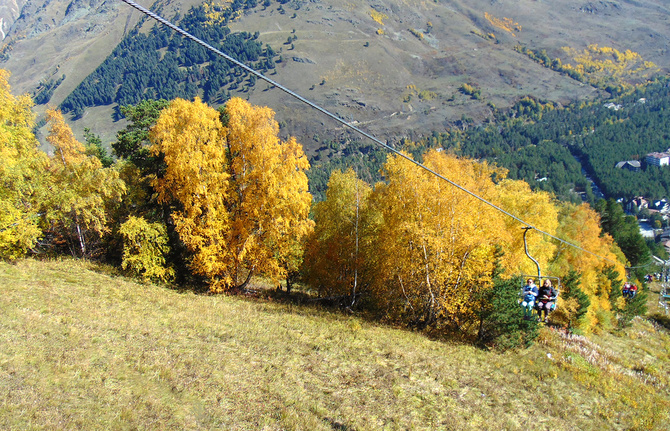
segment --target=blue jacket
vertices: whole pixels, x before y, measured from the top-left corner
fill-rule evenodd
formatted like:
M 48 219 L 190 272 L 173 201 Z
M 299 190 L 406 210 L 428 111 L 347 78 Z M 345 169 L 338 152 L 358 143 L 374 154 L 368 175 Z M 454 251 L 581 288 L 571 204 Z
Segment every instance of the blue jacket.
M 529 300 L 535 300 L 539 292 L 537 287 L 534 283 L 530 285 L 526 285 L 523 287 L 523 291 L 522 295 L 524 299 L 524 300 L 528 301 Z

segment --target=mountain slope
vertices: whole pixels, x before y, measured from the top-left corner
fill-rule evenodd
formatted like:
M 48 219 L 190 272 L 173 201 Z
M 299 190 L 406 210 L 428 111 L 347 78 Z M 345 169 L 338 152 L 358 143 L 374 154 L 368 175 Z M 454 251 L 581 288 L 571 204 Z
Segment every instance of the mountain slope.
M 544 67 L 513 49 L 518 43 L 534 50 L 545 49 L 551 58 L 560 57 L 566 63 L 569 59 L 562 46 L 580 50 L 593 43 L 623 51 L 630 49 L 658 65 L 662 74 L 670 68 L 668 22 L 670 8 L 661 0 L 591 2 L 570 0 L 561 2 L 466 0 L 427 1 L 387 0 L 338 2 L 331 0 L 294 0 L 281 5 L 276 0 L 247 11 L 229 26 L 234 31 L 260 32 L 260 40 L 279 51 L 285 60 L 272 78 L 361 127 L 392 141 L 444 129 L 467 117 L 479 122 L 491 115 L 491 106 L 506 107 L 525 94 L 562 103 L 594 96 L 602 92 Z M 38 8 L 39 0 L 27 1 L 24 13 L 2 43 L 12 46 L 2 67 L 11 70 L 14 92 L 34 91 L 39 82 L 65 75 L 63 83 L 55 90 L 50 103 L 57 104 L 100 63 L 138 19 L 140 14 L 121 2 L 51 0 Z M 241 95 L 252 102 L 274 108 L 285 132 L 296 135 L 313 150 L 323 138 L 337 139 L 342 129 L 279 91 L 267 91 L 267 84 L 258 83 L 255 89 Z M 109 143 L 122 123 L 110 124 L 111 107 L 92 108 L 73 127 L 79 132 L 87 126 Z M 162 1 L 161 14 L 169 20 L 198 1 Z M 476 100 L 459 90 L 464 83 L 481 90 L 481 97 Z
M 298 429 L 321 430 L 346 429 L 533 429 L 572 430 L 666 429 L 670 411 L 668 330 L 637 318 L 632 327 L 616 335 L 604 333 L 589 339 L 545 329 L 538 344 L 518 352 L 492 353 L 453 341 L 436 341 L 420 333 L 375 325 L 356 315 L 343 315 L 296 304 L 237 297 L 200 295 L 144 284 L 105 274 L 108 269 L 80 261 L 39 262 L 28 260 L 0 264 L 1 351 L 0 355 L 0 428 L 95 429 Z

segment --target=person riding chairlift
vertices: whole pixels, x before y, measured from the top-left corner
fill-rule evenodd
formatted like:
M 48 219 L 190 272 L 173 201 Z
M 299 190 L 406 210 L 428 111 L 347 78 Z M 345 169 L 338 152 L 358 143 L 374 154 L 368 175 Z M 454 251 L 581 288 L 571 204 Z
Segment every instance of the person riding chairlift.
M 537 307 L 538 311 L 538 315 L 541 321 L 548 322 L 548 317 L 549 313 L 555 309 L 555 302 L 558 295 L 558 291 L 553 287 L 551 282 L 549 279 L 545 279 L 542 285 L 539 290 L 538 297 Z M 541 317 L 544 311 L 544 319 Z
M 538 293 L 538 289 L 534 282 L 533 278 L 529 278 L 526 285 L 523 288 L 522 295 L 522 300 L 521 304 L 524 309 L 524 318 L 528 320 L 531 318 L 532 313 Z
M 630 282 L 625 282 L 622 291 L 622 296 L 627 299 L 633 299 L 637 293 L 638 287 Z

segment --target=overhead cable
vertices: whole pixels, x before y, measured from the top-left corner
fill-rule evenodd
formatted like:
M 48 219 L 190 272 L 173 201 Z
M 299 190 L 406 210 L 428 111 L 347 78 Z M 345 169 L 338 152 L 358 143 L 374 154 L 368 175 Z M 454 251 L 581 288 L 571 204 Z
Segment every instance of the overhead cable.
M 592 252 L 572 243 L 541 230 L 473 192 L 456 183 L 387 144 L 336 115 L 296 93 L 232 57 L 224 53 L 156 14 L 131 0 L 120 0 L 132 7 L 198 44 L 222 57 L 251 74 L 263 80 L 302 102 L 319 111 L 330 118 L 348 128 L 369 139 L 384 148 L 436 176 L 498 211 L 508 216 L 522 224 L 542 234 L 574 248 L 614 264 L 620 263 Z

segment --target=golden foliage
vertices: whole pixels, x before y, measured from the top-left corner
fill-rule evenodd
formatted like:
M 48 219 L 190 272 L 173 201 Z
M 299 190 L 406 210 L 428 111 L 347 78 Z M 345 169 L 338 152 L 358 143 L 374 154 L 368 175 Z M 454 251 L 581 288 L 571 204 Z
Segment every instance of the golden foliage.
M 501 19 L 495 17 L 487 12 L 484 13 L 485 17 L 490 24 L 515 36 L 517 36 L 515 32 L 519 33 L 522 29 L 521 25 L 515 22 L 511 19 L 505 17 Z
M 39 144 L 32 131 L 34 124 L 34 117 L 31 111 L 32 101 L 29 96 L 13 97 L 8 83 L 9 73 L 0 69 L 0 258 L 11 259 L 23 256 L 27 250 L 34 246 L 42 232 L 38 225 L 40 194 L 44 177 L 46 160 L 45 154 L 39 150 Z
M 111 202 L 118 201 L 126 190 L 125 184 L 119 177 L 119 172 L 113 168 L 103 168 L 98 157 L 86 155 L 85 146 L 77 141 L 59 110 L 49 109 L 46 114 L 49 125 L 47 140 L 54 148 L 54 154 L 50 159 L 49 168 L 50 192 L 46 198 L 47 219 L 51 224 L 51 229 L 67 238 L 72 238 L 71 247 L 76 244 L 78 250 L 71 249 L 72 253 L 91 257 L 97 251 L 90 248 L 90 243 L 109 231 L 107 224 L 108 218 L 107 207 Z
M 494 271 L 501 271 L 504 278 L 520 274 L 536 274 L 537 267 L 525 254 L 522 226 L 517 220 L 398 156 L 390 156 L 383 169 L 385 182 L 377 184 L 372 192 L 350 171 L 344 174 L 334 172 L 328 185 L 327 199 L 314 207 L 316 227 L 308 248 L 308 281 L 325 295 L 350 293 L 353 285 L 367 290 L 369 301 L 386 317 L 407 323 L 464 329 L 475 323 L 492 286 Z M 549 192 L 532 192 L 528 183 L 506 179 L 506 170 L 432 150 L 423 159 L 426 166 L 549 235 L 530 231 L 527 236 L 528 252 L 539 262 L 543 275 L 564 276 L 573 268 L 581 275 L 581 290 L 592 300 L 584 324 L 584 330 L 607 324 L 610 318 L 609 305 L 610 280 L 604 275 L 606 267 L 613 264 L 594 255 L 603 256 L 615 262 L 626 261 L 608 235 L 601 236 L 597 213 L 587 205 L 560 204 Z M 576 299 L 564 300 L 558 304 L 566 317 L 580 308 Z M 563 238 L 594 254 L 589 254 L 557 241 L 553 237 Z M 623 264 L 616 263 L 615 270 L 624 275 Z
M 312 231 L 312 222 L 307 219 L 311 198 L 307 190 L 307 178 L 304 172 L 309 165 L 300 145 L 292 138 L 280 143 L 274 112 L 266 107 L 254 107 L 240 98 L 233 98 L 225 105 L 226 126 L 221 123 L 218 112 L 197 99 L 193 102 L 177 99 L 164 111 L 151 132 L 153 154 L 163 154 L 167 165 L 166 176 L 153 180 L 161 202 L 178 201 L 183 208 L 173 214 L 176 229 L 185 245 L 193 252 L 192 270 L 209 278 L 211 291 L 221 291 L 241 286 L 253 273 L 262 273 L 276 281 L 286 276 L 288 256 L 295 254 L 295 243 Z
M 427 90 L 422 90 L 418 88 L 413 84 L 409 84 L 406 88 L 405 92 L 403 94 L 403 102 L 407 103 L 411 101 L 413 97 L 417 97 L 421 100 L 425 101 L 429 101 L 434 99 L 438 97 L 437 93 Z
M 422 32 L 412 28 L 411 29 L 410 27 L 409 32 L 420 40 L 422 40 L 424 39 L 424 35 Z
M 459 326 L 471 319 L 476 307 L 472 294 L 492 287 L 491 276 L 494 264 L 495 241 L 490 232 L 501 232 L 504 226 L 501 219 L 491 207 L 453 187 L 424 170 L 408 163 L 402 157 L 390 157 L 384 169 L 388 184 L 378 184 L 371 196 L 372 206 L 378 209 L 380 215 L 376 245 L 375 276 L 372 285 L 374 294 L 389 315 L 400 318 L 433 322 L 439 319 Z M 490 199 L 496 189 L 490 177 L 494 169 L 489 166 L 432 151 L 424 157 L 425 165 L 450 178 L 457 179 L 460 185 Z
M 501 207 L 539 229 L 554 235 L 559 224 L 557 203 L 551 194 L 542 191 L 532 192 L 527 182 L 505 179 L 497 185 L 497 195 L 495 202 Z M 509 269 L 510 273 L 535 274 L 537 270 L 535 265 L 526 255 L 524 249 L 523 232 L 518 222 L 509 217 L 504 217 L 505 228 L 500 237 L 502 247 L 505 252 L 501 258 L 501 266 Z M 527 240 L 529 252 L 540 264 L 546 275 L 547 269 L 555 254 L 556 246 L 547 236 L 531 231 L 527 235 Z
M 563 244 L 558 244 L 556 253 L 551 266 L 552 272 L 564 274 L 573 269 L 581 274 L 580 288 L 589 298 L 591 302 L 587 315 L 585 325 L 582 329 L 586 331 L 592 330 L 598 323 L 597 315 L 603 311 L 610 311 L 609 293 L 611 285 L 602 275 L 604 268 L 613 265 L 622 278 L 625 273 L 624 263 L 625 259 L 609 234 L 601 235 L 600 220 L 598 213 L 586 204 L 578 205 L 563 203 L 560 208 L 559 225 L 557 231 L 557 237 L 568 239 L 572 243 L 586 250 L 586 252 Z M 597 256 L 606 257 L 610 261 L 605 261 Z
M 380 25 L 384 26 L 383 20 L 388 18 L 388 16 L 383 13 L 377 11 L 373 9 L 369 12 L 369 14 L 374 21 Z
M 226 22 L 224 11 L 230 10 L 232 6 L 233 0 L 208 0 L 202 4 L 207 20 L 206 25 L 218 25 L 225 24 Z M 235 16 L 231 17 L 231 21 L 241 16 L 241 11 L 239 10 L 235 12 Z
M 591 44 L 581 52 L 569 47 L 563 47 L 564 52 L 574 60 L 575 65 L 567 64 L 563 66 L 568 69 L 573 69 L 580 73 L 587 75 L 590 83 L 601 86 L 608 83 L 621 84 L 647 78 L 660 70 L 653 62 L 644 61 L 638 53 L 628 50 L 622 52 L 610 47 L 600 47 L 596 44 Z
M 217 112 L 197 99 L 193 102 L 177 98 L 164 110 L 151 131 L 151 139 L 154 144 L 150 149 L 154 155 L 162 154 L 166 165 L 165 175 L 161 178 L 156 178 L 152 183 L 158 193 L 159 202 L 168 203 L 174 200 L 179 202 L 182 208 L 172 214 L 175 228 L 184 244 L 194 252 L 191 264 L 195 272 L 207 276 L 215 282 L 222 274 L 226 282 L 230 282 L 230 275 L 225 273 L 225 263 L 231 261 L 231 251 L 227 246 L 228 235 L 230 228 L 229 211 L 225 204 L 229 196 L 229 174 L 226 169 L 228 164 L 222 126 Z
M 122 224 L 119 231 L 124 240 L 122 265 L 122 269 L 129 269 L 136 275 L 144 278 L 168 282 L 174 278 L 174 270 L 166 266 L 165 256 L 169 253 L 168 239 L 166 227 L 160 223 L 150 223 L 141 217 L 130 216 L 128 220 Z
M 600 47 L 593 43 L 581 52 L 569 47 L 562 47 L 563 51 L 574 61 L 574 65 L 569 63 L 565 63 L 559 58 L 550 59 L 545 50 L 534 51 L 518 44 L 514 49 L 546 67 L 567 75 L 574 79 L 611 92 L 621 93 L 631 90 L 634 85 L 642 85 L 661 70 L 654 63 L 643 60 L 639 54 L 628 50 L 622 53 L 613 48 L 607 47 Z
M 470 96 L 474 99 L 479 99 L 481 96 L 481 90 L 473 85 L 467 84 L 468 83 L 464 83 L 459 87 L 459 91 L 462 93 Z
M 471 30 L 470 33 L 480 37 L 485 40 L 495 40 L 497 39 L 494 33 L 490 32 L 485 34 L 481 32 L 478 30 Z
M 344 173 L 333 171 L 329 180 L 326 195 L 326 200 L 315 204 L 313 210 L 315 229 L 306 246 L 305 257 L 306 281 L 317 288 L 322 296 L 345 295 L 352 293 L 360 281 L 364 261 L 363 257 L 369 248 L 368 198 L 371 192 L 371 186 L 357 178 L 355 172 L 350 169 Z

